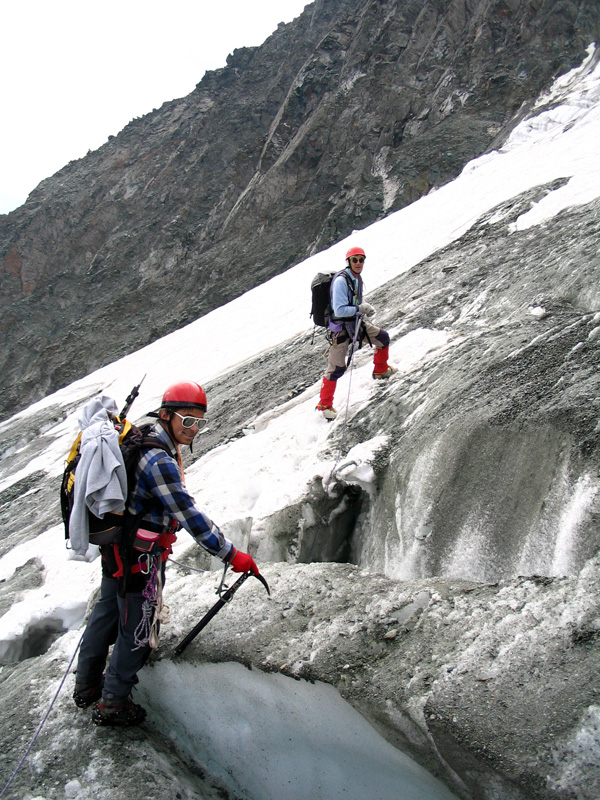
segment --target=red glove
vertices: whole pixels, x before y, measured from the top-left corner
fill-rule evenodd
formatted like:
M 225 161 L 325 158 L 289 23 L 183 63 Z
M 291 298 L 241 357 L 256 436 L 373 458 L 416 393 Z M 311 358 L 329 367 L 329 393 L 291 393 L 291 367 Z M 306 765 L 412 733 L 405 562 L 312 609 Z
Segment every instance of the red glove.
M 234 554 L 229 563 L 233 571 L 237 573 L 244 573 L 251 572 L 255 575 L 259 574 L 259 569 L 250 555 L 234 548 Z

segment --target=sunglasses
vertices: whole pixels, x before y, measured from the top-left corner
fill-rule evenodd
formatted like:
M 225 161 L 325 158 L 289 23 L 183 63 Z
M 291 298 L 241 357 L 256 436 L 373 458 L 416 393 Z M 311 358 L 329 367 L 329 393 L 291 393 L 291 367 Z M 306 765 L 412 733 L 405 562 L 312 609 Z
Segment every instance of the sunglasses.
M 361 256 L 359 257 L 351 257 L 350 259 L 351 263 L 355 264 L 360 263 L 360 264 L 364 263 L 365 259 L 365 258 Z
M 178 412 L 174 411 L 173 413 L 181 419 L 183 428 L 189 429 L 196 425 L 199 431 L 203 429 L 206 425 L 208 421 L 206 418 L 199 418 L 194 416 L 188 415 L 183 415 Z

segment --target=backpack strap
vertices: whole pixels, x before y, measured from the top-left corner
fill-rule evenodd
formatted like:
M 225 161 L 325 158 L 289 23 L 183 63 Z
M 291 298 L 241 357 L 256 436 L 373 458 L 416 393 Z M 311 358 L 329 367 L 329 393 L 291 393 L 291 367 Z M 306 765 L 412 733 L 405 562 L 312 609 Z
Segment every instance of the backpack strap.
M 123 525 L 123 535 L 120 542 L 113 545 L 114 555 L 118 570 L 112 575 L 119 580 L 118 595 L 124 596 L 127 586 L 127 579 L 129 575 L 140 571 L 135 569 L 137 563 L 133 556 L 133 543 L 143 518 L 152 508 L 161 506 L 159 499 L 146 502 L 141 511 L 135 515 L 130 515 L 126 510 Z M 172 453 L 167 444 L 154 437 L 146 435 L 147 431 L 141 429 L 142 437 L 137 444 L 138 455 L 129 466 L 128 480 L 132 480 L 143 450 L 153 448 L 164 451 L 172 457 Z M 171 549 L 169 545 L 167 554 L 166 558 Z
M 330 297 L 331 319 L 335 321 L 346 322 L 350 321 L 355 318 L 345 317 L 335 317 L 333 313 L 333 286 L 335 281 L 339 276 L 343 276 L 346 282 L 349 293 L 353 298 L 355 291 L 355 287 L 351 277 L 348 274 L 345 268 L 334 275 L 330 287 Z M 356 287 L 358 302 L 362 302 L 362 276 L 357 276 L 357 285 Z

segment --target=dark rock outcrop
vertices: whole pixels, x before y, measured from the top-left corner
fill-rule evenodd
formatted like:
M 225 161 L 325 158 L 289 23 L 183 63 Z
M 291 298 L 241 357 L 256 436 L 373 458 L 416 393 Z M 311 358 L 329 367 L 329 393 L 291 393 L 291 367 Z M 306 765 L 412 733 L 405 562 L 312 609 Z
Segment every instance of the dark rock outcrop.
M 409 0 L 315 0 L 295 22 L 282 26 L 260 47 L 235 50 L 225 68 L 206 74 L 193 93 L 134 121 L 99 149 L 42 182 L 22 207 L 0 219 L 1 363 L 0 415 L 7 416 L 36 399 L 211 310 L 331 243 L 403 206 L 456 176 L 465 162 L 500 142 L 514 123 L 515 115 L 557 74 L 572 66 L 600 32 L 597 5 L 589 0 L 556 3 L 549 0 Z

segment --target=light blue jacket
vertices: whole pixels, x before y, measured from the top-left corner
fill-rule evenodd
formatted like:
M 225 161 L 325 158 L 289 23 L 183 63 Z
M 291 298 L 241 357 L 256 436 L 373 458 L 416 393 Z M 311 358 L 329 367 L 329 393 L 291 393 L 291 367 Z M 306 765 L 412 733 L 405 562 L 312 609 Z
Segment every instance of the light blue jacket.
M 331 287 L 331 305 L 333 313 L 328 327 L 337 334 L 345 327 L 350 335 L 354 336 L 354 323 L 358 310 L 358 306 L 362 301 L 363 285 L 361 276 L 355 277 L 349 267 L 341 271 L 334 277 Z M 350 279 L 352 290 L 349 285 L 346 276 Z

